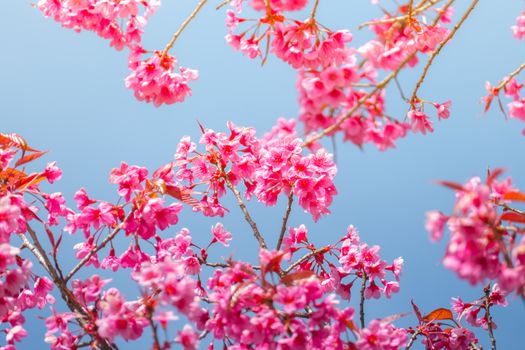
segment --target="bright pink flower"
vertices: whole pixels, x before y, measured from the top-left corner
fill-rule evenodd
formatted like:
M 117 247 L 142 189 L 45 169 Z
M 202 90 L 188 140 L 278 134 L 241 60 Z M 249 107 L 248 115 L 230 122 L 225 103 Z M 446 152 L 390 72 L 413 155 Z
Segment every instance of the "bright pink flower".
M 408 112 L 407 117 L 410 121 L 412 128 L 413 132 L 420 132 L 425 135 L 427 131 L 432 132 L 434 131 L 432 126 L 432 122 L 430 121 L 428 116 L 421 110 L 416 110 L 412 109 Z
M 450 115 L 449 109 L 451 105 L 452 102 L 451 101 L 447 101 L 441 104 L 437 103 L 433 103 L 433 106 L 437 109 L 438 115 L 438 119 L 448 119 Z
M 516 38 L 520 40 L 524 38 L 525 36 L 525 13 L 524 13 L 517 17 L 517 21 L 516 25 L 512 26 L 511 29 L 514 36 Z
M 437 211 L 431 211 L 426 213 L 426 222 L 425 229 L 430 233 L 431 241 L 439 241 L 443 237 L 443 233 L 445 225 L 449 218 L 441 212 Z
M 214 237 L 213 242 L 219 242 L 225 246 L 226 247 L 230 246 L 228 242 L 232 239 L 232 237 L 231 233 L 225 230 L 223 225 L 220 223 L 218 223 L 214 226 L 212 226 L 211 230 Z
M 156 53 L 148 59 L 139 62 L 135 65 L 131 66 L 132 71 L 125 79 L 126 87 L 132 89 L 136 98 L 140 101 L 151 103 L 158 107 L 164 104 L 171 104 L 184 101 L 186 97 L 191 96 L 191 90 L 188 83 L 198 78 L 198 72 L 194 70 L 181 67 L 179 69 L 180 73 L 174 72 L 174 67 L 176 63 L 175 58 L 167 54 L 164 57 L 162 53 Z
M 177 332 L 177 336 L 174 341 L 181 344 L 184 350 L 195 350 L 198 348 L 199 340 L 199 336 L 197 332 L 189 325 L 185 325 L 182 330 Z
M 51 184 L 56 181 L 60 179 L 62 175 L 62 173 L 61 169 L 56 166 L 56 162 L 51 162 L 53 163 L 48 163 L 43 173 L 43 174 Z
M 387 322 L 383 322 L 379 320 L 374 320 L 369 323 L 367 328 L 360 330 L 358 339 L 356 343 L 357 349 L 364 350 L 395 350 L 403 348 L 408 337 L 406 330 L 398 328 Z

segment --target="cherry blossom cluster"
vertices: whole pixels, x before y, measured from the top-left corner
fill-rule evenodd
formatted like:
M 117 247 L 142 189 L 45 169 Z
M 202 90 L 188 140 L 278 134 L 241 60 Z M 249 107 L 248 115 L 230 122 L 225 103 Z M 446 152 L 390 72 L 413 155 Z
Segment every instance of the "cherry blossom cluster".
M 110 45 L 116 49 L 121 50 L 126 47 L 129 48 L 141 43 L 141 35 L 149 17 L 154 14 L 160 5 L 160 0 L 130 0 L 122 1 L 100 0 L 40 0 L 37 4 L 38 9 L 43 12 L 44 16 L 52 18 L 66 28 L 72 29 L 79 33 L 82 30 L 90 31 L 105 39 L 110 40 Z
M 521 238 L 525 228 L 520 224 L 525 223 L 525 214 L 521 211 L 510 206 L 512 201 L 525 201 L 525 196 L 512 186 L 511 178 L 500 181 L 495 178 L 501 171 L 497 171 L 490 174 L 484 183 L 478 176 L 473 178 L 463 185 L 447 182 L 443 184 L 454 189 L 456 193 L 456 200 L 453 213 L 449 216 L 437 211 L 428 212 L 426 227 L 430 233 L 433 241 L 441 239 L 446 225 L 451 233 L 443 262 L 444 266 L 456 272 L 459 277 L 468 281 L 472 284 L 482 283 L 489 279 L 497 281 L 502 290 L 508 293 L 514 291 L 522 296 L 525 285 L 525 267 L 524 263 L 525 241 Z
M 232 348 L 244 348 L 251 345 L 260 348 L 294 349 L 298 348 L 361 349 L 400 349 L 409 337 L 404 329 L 397 328 L 388 320 L 374 320 L 366 327 L 359 329 L 353 321 L 355 310 L 351 307 L 339 307 L 335 292 L 350 301 L 350 285 L 343 286 L 340 281 L 360 264 L 362 277 L 368 272 L 372 281 L 378 275 L 385 275 L 382 270 L 391 268 L 375 256 L 377 249 L 373 252 L 368 251 L 366 243 L 360 246 L 361 254 L 354 254 L 356 263 L 350 269 L 348 259 L 340 258 L 337 263 L 337 246 L 329 246 L 318 249 L 308 241 L 307 230 L 303 225 L 298 228 L 291 228 L 284 241 L 282 250 L 270 251 L 262 249 L 259 255 L 260 266 L 255 267 L 245 263 L 231 261 L 229 267 L 223 270 L 217 270 L 207 284 L 210 291 L 209 298 L 213 305 L 212 313 L 207 326 L 216 339 L 230 339 Z M 352 332 L 356 338 L 356 343 L 343 339 L 346 332 Z M 293 264 L 293 255 L 300 251 L 308 252 Z M 357 232 L 351 227 L 348 235 L 358 240 Z M 395 272 L 400 273 L 400 263 Z M 287 268 L 286 260 L 291 263 Z M 329 262 L 333 257 L 336 262 Z M 343 244 L 342 251 L 347 247 Z
M 250 198 L 255 195 L 258 201 L 267 205 L 275 205 L 280 194 L 297 197 L 302 208 L 313 216 L 314 220 L 318 220 L 321 215 L 329 213 L 328 209 L 336 192 L 333 180 L 336 173 L 336 168 L 331 155 L 321 149 L 314 153 L 303 154 L 302 140 L 296 136 L 294 121 L 281 120 L 270 134 L 261 139 L 255 137 L 255 129 L 235 126 L 231 123 L 227 124 L 230 132 L 226 133 L 203 129 L 203 134 L 199 142 L 205 147 L 205 152 L 197 151 L 197 145 L 184 137 L 179 144 L 175 158 L 175 163 L 178 168 L 176 172 L 176 179 L 185 184 L 186 188 L 192 189 L 198 184 L 208 184 L 198 205 L 194 206 L 194 210 L 202 211 L 206 215 L 225 215 L 225 210 L 218 200 L 226 193 L 226 187 L 235 186 L 241 182 L 246 186 L 245 197 Z
M 411 302 L 415 313 L 418 319 L 418 324 L 415 328 L 409 327 L 408 332 L 412 335 L 410 344 L 421 336 L 423 345 L 427 350 L 448 349 L 465 350 L 478 349 L 479 341 L 473 332 L 461 325 L 463 318 L 474 327 L 481 327 L 489 331 L 489 335 L 493 336 L 493 330 L 497 327 L 490 314 L 491 308 L 497 305 L 503 306 L 507 306 L 506 295 L 500 290 L 498 285 L 494 284 L 490 289 L 490 284 L 484 288 L 485 296 L 470 302 L 463 302 L 460 297 L 452 299 L 452 310 L 445 308 L 438 308 L 423 316 L 414 302 Z M 456 314 L 455 318 L 453 312 Z
M 319 130 L 331 130 L 328 135 L 333 135 L 337 132 L 342 132 L 344 141 L 350 141 L 360 147 L 367 143 L 372 143 L 382 150 L 394 147 L 397 139 L 405 137 L 408 131 L 425 133 L 433 131 L 432 123 L 422 107 L 424 103 L 432 104 L 437 110 L 439 119 L 446 119 L 449 115 L 450 100 L 441 104 L 415 99 L 411 104 L 411 109 L 405 119 L 396 119 L 386 114 L 385 101 L 385 88 L 376 78 L 384 71 L 399 71 L 407 62 L 411 67 L 417 63 L 417 53 L 429 54 L 448 36 L 449 30 L 439 24 L 429 25 L 419 22 L 414 16 L 410 19 L 405 15 L 400 18 L 389 16 L 369 22 L 376 38 L 355 49 L 346 50 L 347 57 L 329 65 L 300 69 L 297 87 L 299 91 L 300 113 L 299 118 L 304 124 L 306 134 L 313 133 Z M 445 13 L 437 12 L 441 22 L 450 23 L 451 7 Z M 371 93 L 368 89 L 375 89 Z
M 160 7 L 160 0 L 130 0 L 122 1 L 100 0 L 40 0 L 37 5 L 46 17 L 50 17 L 59 22 L 65 27 L 73 29 L 78 32 L 82 30 L 93 31 L 103 38 L 110 40 L 110 45 L 119 51 L 127 47 L 129 51 L 128 67 L 132 71 L 125 79 L 125 86 L 134 91 L 135 97 L 140 101 L 152 103 L 157 107 L 163 104 L 171 104 L 184 101 L 192 93 L 188 83 L 198 78 L 197 71 L 178 66 L 175 57 L 168 54 L 166 50 L 162 52 L 154 51 L 147 59 L 142 59 L 143 55 L 149 52 L 142 47 L 142 34 L 149 18 Z
M 487 287 L 487 297 L 482 297 L 470 302 L 465 302 L 460 298 L 453 298 L 452 303 L 452 308 L 456 314 L 459 321 L 460 321 L 464 318 L 469 324 L 475 327 L 481 327 L 486 329 L 490 326 L 495 329 L 497 324 L 489 317 L 489 313 L 487 311 L 487 305 L 492 306 L 499 305 L 505 308 L 508 304 L 506 297 L 506 293 L 502 292 L 496 282 L 489 291 Z
M 489 109 L 494 99 L 497 99 L 498 105 L 502 112 L 506 115 L 501 98 L 501 94 L 502 90 L 506 98 L 510 100 L 507 104 L 508 115 L 512 118 L 525 122 L 525 97 L 521 97 L 521 90 L 525 84 L 519 82 L 515 77 L 525 68 L 525 63 L 524 63 L 508 76 L 503 78 L 496 87 L 487 81 L 485 87 L 487 91 L 487 95 L 483 99 L 485 106 L 485 113 Z M 518 16 L 516 25 L 512 26 L 511 29 L 514 37 L 521 40 L 525 35 L 525 14 Z M 525 129 L 523 129 L 522 134 L 525 135 Z
M 422 315 L 421 312 L 414 302 L 412 302 L 413 309 L 418 319 L 418 324 L 415 328 L 409 327 L 408 331 L 411 335 L 411 340 L 407 349 L 413 344 L 418 337 L 422 338 L 421 342 L 426 350 L 465 350 L 478 349 L 478 340 L 472 331 L 460 325 L 462 315 L 457 315 L 457 322 L 453 314 L 449 309 L 443 308 L 436 309 L 426 315 Z

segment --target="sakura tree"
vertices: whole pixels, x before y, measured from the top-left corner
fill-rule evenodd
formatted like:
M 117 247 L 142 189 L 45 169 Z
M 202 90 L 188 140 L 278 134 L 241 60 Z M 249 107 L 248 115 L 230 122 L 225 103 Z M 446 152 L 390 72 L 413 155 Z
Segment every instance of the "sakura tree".
M 348 12 L 343 28 L 333 27 L 331 11 L 338 11 L 337 5 L 317 0 L 196 1 L 167 43 L 156 47 L 148 42 L 149 29 L 164 9 L 159 0 L 41 0 L 33 4 L 32 13 L 57 22 L 62 28 L 92 33 L 128 59 L 123 84 L 140 103 L 167 110 L 199 101 L 206 105 L 206 96 L 192 87 L 208 77 L 174 51 L 190 29 L 199 27 L 212 37 L 206 21 L 198 21 L 205 11 L 224 22 L 222 45 L 252 66 L 280 65 L 297 78 L 285 80 L 298 92 L 294 115 L 255 129 L 251 119 L 227 120 L 191 119 L 197 133 L 183 130 L 177 140 L 160 138 L 158 152 L 168 152 L 161 163 L 146 167 L 124 159 L 107 171 L 112 189 L 95 194 L 81 182 L 91 180 L 85 171 L 77 189 L 60 188 L 67 172 L 44 152 L 46 136 L 37 143 L 13 129 L 0 133 L 0 314 L 6 343 L 0 349 L 24 348 L 35 331 L 34 342 L 52 349 L 202 348 L 253 349 L 493 349 L 515 335 L 496 326 L 516 313 L 522 315 L 525 298 L 525 230 L 524 193 L 493 163 L 477 165 L 488 173 L 463 183 L 442 180 L 438 183 L 455 192 L 455 203 L 440 211 L 418 206 L 418 218 L 398 215 L 401 221 L 415 221 L 429 232 L 432 241 L 445 240 L 443 266 L 473 288 L 463 296 L 443 281 L 439 282 L 447 303 L 419 303 L 428 291 L 424 285 L 411 284 L 404 293 L 403 270 L 425 262 L 406 259 L 389 244 L 377 245 L 389 232 L 382 232 L 373 240 L 366 231 L 358 231 L 356 217 L 344 202 L 335 203 L 353 179 L 344 170 L 354 149 L 394 152 L 397 145 L 425 134 L 422 144 L 438 138 L 439 127 L 455 128 L 452 107 L 459 95 L 434 96 L 428 82 L 434 68 L 474 18 L 482 3 L 430 0 L 399 2 L 362 2 L 376 13 L 358 24 Z M 502 75 L 489 79 L 478 113 L 499 110 L 497 124 L 505 124 L 502 115 L 525 121 L 520 74 L 525 65 L 509 66 Z M 144 130 L 133 134 L 130 121 L 118 115 L 111 116 L 118 126 L 110 131 L 111 147 L 95 157 L 102 159 L 113 151 L 120 158 L 119 136 L 131 137 L 139 149 L 148 150 L 148 128 L 166 129 L 167 123 L 141 114 Z M 525 35 L 524 15 L 511 13 L 516 19 L 507 34 L 520 41 Z M 377 181 L 363 184 L 378 201 L 396 198 L 395 191 L 376 191 Z M 375 202 L 364 202 L 360 208 L 373 213 L 372 220 L 387 220 L 388 214 L 377 211 Z M 214 69 L 227 69 L 231 77 L 239 73 L 226 62 L 215 62 Z M 341 214 L 345 226 L 331 224 L 330 218 Z M 97 134 L 89 136 L 92 143 L 104 143 Z M 387 181 L 390 174 L 379 171 L 377 175 Z M 434 248 L 417 246 L 419 253 Z M 397 311 L 383 306 L 387 300 Z M 54 26 L 48 19 L 41 26 Z M 228 90 L 229 80 L 220 82 Z M 462 76 L 450 79 L 459 84 Z

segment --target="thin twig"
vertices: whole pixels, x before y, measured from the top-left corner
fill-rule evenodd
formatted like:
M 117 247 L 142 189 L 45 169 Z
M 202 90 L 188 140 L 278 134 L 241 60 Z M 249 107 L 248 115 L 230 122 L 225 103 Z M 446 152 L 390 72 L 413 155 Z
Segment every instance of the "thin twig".
M 408 19 L 410 15 L 406 14 L 408 15 L 404 15 L 396 17 L 389 18 L 370 21 L 363 23 L 357 27 L 359 28 L 357 29 L 361 29 L 367 26 L 384 24 L 396 22 Z M 422 6 L 418 6 L 411 11 L 412 15 L 413 16 L 417 15 L 422 12 L 423 12 L 434 5 L 442 1 L 443 0 L 434 0 L 430 1 L 426 4 Z M 423 5 L 426 1 L 422 1 Z
M 307 260 L 314 256 L 322 253 L 326 253 L 329 249 L 329 247 L 324 247 L 310 252 L 306 254 L 294 263 L 291 265 L 285 270 L 281 272 L 281 276 L 285 276 L 302 263 Z
M 417 330 L 411 337 L 409 341 L 405 350 L 409 350 L 414 343 L 417 337 L 417 336 L 421 334 L 419 330 Z
M 286 211 L 282 221 L 282 224 L 280 233 L 276 249 L 280 250 L 286 230 L 287 226 L 287 222 L 290 214 L 293 202 L 293 194 L 294 196 L 293 189 L 290 192 L 288 199 L 288 203 Z
M 524 62 L 514 71 L 511 73 L 497 86 L 496 90 L 500 90 L 505 87 L 506 84 L 508 83 L 525 68 L 525 62 Z
M 226 183 L 228 187 L 233 193 L 242 212 L 243 212 L 245 219 L 249 224 L 252 229 L 253 233 L 259 244 L 260 248 L 266 249 L 267 247 L 266 243 L 263 237 L 258 229 L 257 225 L 250 215 L 248 210 L 244 202 L 240 193 L 237 189 L 232 183 L 226 173 L 224 177 Z M 224 174 L 222 168 L 219 166 Z
M 432 53 L 425 66 L 423 72 L 420 77 L 416 84 L 415 88 L 410 99 L 411 103 L 415 103 L 417 97 L 417 93 L 423 82 L 431 65 L 444 46 L 452 39 L 462 25 L 472 12 L 479 1 L 480 0 L 474 0 L 471 4 L 458 23 L 454 27 L 445 40 L 442 41 L 438 46 Z
M 70 310 L 76 312 L 78 315 L 77 320 L 82 328 L 87 329 L 92 326 L 93 322 L 90 316 L 75 298 L 72 293 L 67 287 L 66 283 L 58 274 L 54 268 L 45 251 L 40 243 L 34 230 L 27 224 L 27 231 L 33 241 L 33 243 L 23 234 L 19 235 L 23 241 L 25 246 L 33 253 L 39 262 L 44 268 L 49 275 L 60 292 L 62 298 L 66 303 Z M 100 349 L 105 350 L 118 349 L 116 345 L 112 344 L 107 340 L 97 335 L 93 337 Z
M 365 296 L 365 292 L 366 284 L 368 280 L 368 275 L 363 271 L 362 283 L 360 291 L 360 318 L 361 328 L 365 328 L 365 312 L 364 308 Z
M 319 2 L 319 0 L 315 0 L 314 6 L 310 17 L 310 21 L 313 23 L 314 23 L 317 10 Z
M 119 233 L 123 226 L 125 221 L 133 214 L 133 209 L 120 224 L 116 226 L 112 232 L 97 246 L 88 253 L 66 276 L 65 280 L 66 284 L 73 276 L 79 270 L 99 251 L 105 247 L 115 236 Z
M 163 58 L 173 46 L 175 42 L 186 27 L 195 17 L 204 5 L 205 4 L 207 0 L 201 0 L 193 11 L 186 19 L 174 35 L 170 42 L 167 44 L 162 54 Z
M 491 302 L 490 301 L 490 284 L 484 288 L 485 297 L 484 298 L 484 308 L 486 312 L 487 326 L 487 331 L 488 331 L 491 343 L 491 348 L 492 350 L 496 350 L 496 340 L 493 331 L 492 321 L 492 317 L 490 313 Z

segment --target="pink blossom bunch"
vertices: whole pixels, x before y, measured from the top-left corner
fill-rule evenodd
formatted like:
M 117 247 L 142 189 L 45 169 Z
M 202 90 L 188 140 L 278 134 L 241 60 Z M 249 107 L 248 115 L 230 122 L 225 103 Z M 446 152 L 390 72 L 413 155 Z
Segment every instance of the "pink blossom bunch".
M 113 342 L 116 337 L 120 335 L 125 341 L 138 339 L 142 334 L 144 330 L 149 324 L 146 315 L 145 305 L 139 301 L 126 301 L 117 288 L 110 288 L 103 294 L 97 304 L 97 308 L 102 312 L 96 322 L 99 335 Z
M 122 1 L 100 0 L 41 0 L 36 4 L 46 17 L 51 17 L 56 21 L 62 24 L 63 27 L 72 29 L 78 32 L 85 30 L 94 32 L 101 37 L 110 41 L 110 45 L 116 49 L 121 50 L 126 47 L 130 47 L 141 42 L 141 35 L 149 17 L 155 12 L 160 5 L 160 0 L 126 0 Z
M 397 328 L 387 321 L 376 320 L 372 320 L 367 328 L 362 329 L 359 333 L 359 337 L 356 343 L 356 349 L 363 350 L 374 350 L 378 349 L 385 350 L 394 350 L 402 348 L 408 338 L 407 330 L 401 328 Z
M 272 10 L 277 11 L 297 11 L 301 10 L 305 7 L 309 0 L 269 0 L 269 4 Z M 254 9 L 258 11 L 262 11 L 266 9 L 267 5 L 266 6 L 265 0 L 250 0 L 250 4 Z
M 321 215 L 329 213 L 328 208 L 336 191 L 332 181 L 337 171 L 330 154 L 320 149 L 314 154 L 303 155 L 302 141 L 285 128 L 284 135 L 277 131 L 273 134 L 280 137 L 257 139 L 254 129 L 238 127 L 229 122 L 229 134 L 205 129 L 200 141 L 206 148 L 206 152 L 196 152 L 196 145 L 185 137 L 179 144 L 175 162 L 178 167 L 177 180 L 187 182 L 186 187 L 193 188 L 196 183 L 208 184 L 208 189 L 200 202 L 194 209 L 203 211 L 205 215 L 224 215 L 225 209 L 219 204 L 219 198 L 223 196 L 228 182 L 235 185 L 242 181 L 246 188 L 245 196 L 249 198 L 254 194 L 261 203 L 274 206 L 281 192 L 288 196 L 292 193 L 299 198 L 299 204 L 317 220 Z
M 365 243 L 361 243 L 359 235 L 357 231 L 353 226 L 348 226 L 347 235 L 340 240 L 341 244 L 339 252 L 338 260 L 341 266 L 336 269 L 332 269 L 332 279 L 335 283 L 341 285 L 338 289 L 342 291 L 350 289 L 356 278 L 361 279 L 365 289 L 364 293 L 366 299 L 374 298 L 379 299 L 383 293 L 388 299 L 400 290 L 399 281 L 399 276 L 401 272 L 404 260 L 400 257 L 395 259 L 390 265 L 385 261 L 380 258 L 379 253 L 380 247 L 376 245 L 371 247 Z M 354 280 L 349 285 L 345 286 L 340 282 L 348 276 Z M 395 278 L 395 281 L 388 281 L 385 279 L 387 270 L 391 272 Z
M 516 25 L 512 26 L 511 29 L 514 36 L 516 38 L 520 40 L 524 38 L 525 36 L 525 13 L 522 13 L 521 15 L 517 17 L 516 21 Z
M 492 306 L 499 305 L 505 308 L 508 304 L 506 298 L 506 294 L 499 287 L 496 282 L 489 291 L 487 286 L 488 301 L 483 297 L 470 302 L 465 302 L 460 298 L 452 298 L 452 308 L 456 314 L 459 321 L 460 321 L 464 318 L 468 323 L 475 327 L 482 327 L 487 330 L 490 321 L 492 328 L 496 329 L 496 324 L 490 319 L 486 309 L 486 303 Z M 483 313 L 483 315 L 479 314 Z
M 408 333 L 412 335 L 413 341 L 418 337 L 422 338 L 421 342 L 426 350 L 469 350 L 474 348 L 478 345 L 478 340 L 472 331 L 460 325 L 462 316 L 459 313 L 455 319 L 452 311 L 446 308 L 439 308 L 423 316 L 418 308 L 412 300 L 413 308 L 418 320 L 418 324 L 415 330 L 411 327 L 408 328 Z M 457 311 L 455 307 L 453 301 L 453 309 Z
M 513 236 L 512 232 L 523 232 L 523 228 L 518 225 L 524 221 L 518 213 L 507 211 L 508 205 L 513 198 L 521 198 L 519 192 L 512 185 L 510 178 L 499 182 L 496 177 L 499 171 L 489 175 L 485 184 L 476 176 L 463 185 L 447 182 L 443 183 L 456 191 L 456 201 L 453 213 L 449 216 L 437 211 L 428 212 L 426 228 L 430 233 L 433 240 L 441 239 L 446 225 L 451 233 L 443 262 L 444 266 L 456 272 L 459 277 L 468 281 L 472 284 L 482 283 L 488 279 L 498 281 L 499 286 L 506 292 L 516 291 L 521 294 L 525 285 L 525 271 L 524 260 L 525 242 Z
M 280 252 L 271 252 L 263 250 L 261 254 L 261 268 L 265 271 L 261 276 L 248 264 L 236 263 L 229 268 L 215 273 L 208 283 L 210 291 L 209 297 L 213 304 L 212 312 L 206 327 L 216 339 L 230 338 L 240 348 L 251 346 L 262 348 L 294 349 L 299 348 L 323 348 L 335 349 L 342 348 L 346 342 L 341 338 L 353 321 L 354 310 L 350 308 L 340 309 L 334 295 L 326 295 L 314 275 L 301 277 L 297 276 L 282 277 L 288 282 L 275 286 L 267 279 L 266 275 L 278 270 Z M 305 308 L 308 318 L 302 318 Z
M 269 1 L 269 7 L 261 0 L 251 1 L 254 9 L 265 12 L 259 19 L 253 20 L 237 16 L 241 13 L 241 8 L 237 3 L 232 3 L 236 11 L 228 10 L 226 24 L 229 32 L 225 39 L 235 50 L 239 50 L 252 59 L 263 55 L 259 45 L 266 41 L 269 48 L 276 56 L 289 64 L 295 69 L 325 67 L 346 63 L 350 59 L 352 52 L 346 45 L 352 40 L 352 35 L 346 30 L 331 31 L 318 23 L 313 16 L 306 20 L 300 21 L 286 17 L 282 11 L 300 10 L 306 5 L 307 1 L 303 0 L 284 1 L 280 0 Z M 234 32 L 241 23 L 256 21 L 257 25 L 239 34 Z
M 299 91 L 300 113 L 299 118 L 304 124 L 306 134 L 330 127 L 351 113 L 350 117 L 345 120 L 335 132 L 342 132 L 344 141 L 349 141 L 360 147 L 367 143 L 375 144 L 381 151 L 395 146 L 395 141 L 406 136 L 407 132 L 410 128 L 410 124 L 385 116 L 383 92 L 371 97 L 357 111 L 350 113 L 355 107 L 368 93 L 362 89 L 354 88 L 353 84 L 358 82 L 363 78 L 368 80 L 366 71 L 359 72 L 357 67 L 352 64 L 331 67 L 321 70 L 306 70 L 300 71 L 297 86 Z
M 176 63 L 175 58 L 166 53 L 156 53 L 149 58 L 145 60 L 134 62 L 129 65 L 132 71 L 125 79 L 125 83 L 126 87 L 133 90 L 136 98 L 140 101 L 152 103 L 157 107 L 163 104 L 171 104 L 184 101 L 187 97 L 191 96 L 191 90 L 187 83 L 198 79 L 198 72 L 195 70 L 179 67 L 179 72 L 174 71 Z
M 358 50 L 359 54 L 366 59 L 377 69 L 395 70 L 400 66 L 403 61 L 412 56 L 413 56 L 408 65 L 414 66 L 418 60 L 414 53 L 430 53 L 447 37 L 449 30 L 439 25 L 428 25 L 420 23 L 414 19 L 412 23 L 406 23 L 406 26 L 400 26 L 395 22 L 390 22 L 374 24 L 370 26 L 377 37 L 361 46 Z M 391 18 L 387 16 L 385 19 Z

